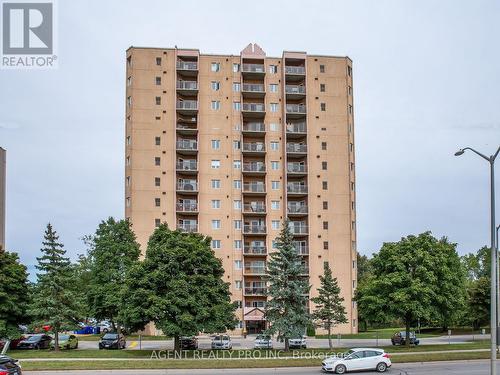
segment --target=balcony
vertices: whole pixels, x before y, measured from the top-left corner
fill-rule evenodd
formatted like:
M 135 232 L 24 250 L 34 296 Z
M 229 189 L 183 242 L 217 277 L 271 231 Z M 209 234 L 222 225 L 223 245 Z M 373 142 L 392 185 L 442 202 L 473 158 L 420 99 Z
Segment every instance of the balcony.
M 245 153 L 256 155 L 261 155 L 265 154 L 266 149 L 265 147 L 265 143 L 257 142 L 253 142 L 251 143 L 243 143 L 242 152 Z
M 265 88 L 264 84 L 253 84 L 243 83 L 242 88 L 242 94 L 244 98 L 263 98 L 265 95 Z
M 176 164 L 176 170 L 179 172 L 187 174 L 196 174 L 197 172 L 197 161 L 195 160 L 186 160 L 182 161 L 178 161 Z
M 177 230 L 184 232 L 192 233 L 198 231 L 198 225 L 197 223 L 193 224 L 179 223 L 177 225 Z
M 182 121 L 179 121 L 181 119 L 178 119 L 178 121 L 176 128 L 177 133 L 183 135 L 193 135 L 197 134 L 198 128 L 197 130 L 196 117 L 195 119 L 194 117 L 195 121 L 190 123 L 186 123 Z
M 297 254 L 302 255 L 308 255 L 309 253 L 308 249 L 308 245 L 304 243 L 302 243 L 296 242 L 294 245 L 295 249 L 297 253 Z
M 191 193 L 197 193 L 198 191 L 197 181 L 196 180 L 190 181 L 191 180 L 183 181 L 182 180 L 177 182 L 176 189 L 178 192 Z
M 306 105 L 304 104 L 286 104 L 286 108 L 285 106 L 287 117 L 290 118 L 297 118 L 306 115 Z
M 263 78 L 265 75 L 265 68 L 264 64 L 248 63 L 243 63 L 241 69 L 242 76 L 248 78 Z
M 263 162 L 245 162 L 247 163 L 243 163 L 243 173 L 249 175 L 258 175 L 265 174 L 266 170 L 265 163 Z
M 198 91 L 198 85 L 197 81 L 178 80 L 176 84 L 176 88 L 178 92 L 184 95 L 196 95 Z
M 307 152 L 307 144 L 301 143 L 287 143 L 286 148 L 287 154 L 292 157 L 299 156 L 303 156 L 308 153 Z
M 262 224 L 261 225 L 257 224 L 245 224 L 243 229 L 243 233 L 246 234 L 266 234 L 266 226 Z
M 176 205 L 176 211 L 179 212 L 187 214 L 192 213 L 198 213 L 198 206 L 196 201 L 186 201 L 182 202 L 177 202 Z
M 292 123 L 287 123 L 286 126 L 286 130 L 287 138 L 299 138 L 303 137 L 308 134 L 307 133 L 307 129 L 306 122 L 296 122 Z
M 291 202 L 288 202 L 287 208 L 287 212 L 289 216 L 304 216 L 308 214 L 308 208 L 307 204 L 303 203 L 299 204 L 291 204 Z
M 198 102 L 195 100 L 178 100 L 176 104 L 176 108 L 178 113 L 186 115 L 189 115 L 196 114 L 198 109 Z
M 178 140 L 176 143 L 176 149 L 178 154 L 185 154 L 189 155 L 190 154 L 196 154 L 198 149 L 197 146 L 197 141 L 193 140 Z
M 267 288 L 263 287 L 245 287 L 244 290 L 244 295 L 247 296 L 265 296 L 267 291 Z
M 267 254 L 267 250 L 265 246 L 258 246 L 248 245 L 244 245 L 243 253 L 244 255 L 255 256 L 260 256 L 265 255 Z
M 308 226 L 305 224 L 294 224 L 294 222 L 291 222 L 290 225 L 290 229 L 293 235 L 307 235 L 308 233 Z
M 307 174 L 307 167 L 305 163 L 292 162 L 288 162 L 290 163 L 287 163 L 287 172 L 290 174 L 299 175 L 303 175 Z
M 305 66 L 285 66 L 285 77 L 287 81 L 294 81 L 301 80 L 305 77 L 306 71 Z
M 265 136 L 265 124 L 260 122 L 248 122 L 243 124 L 242 133 L 247 135 L 258 136 Z
M 302 265 L 301 263 L 301 268 L 300 275 L 307 276 L 309 275 L 309 267 L 307 263 L 303 263 Z
M 258 195 L 265 194 L 266 192 L 265 184 L 262 182 L 247 182 L 243 184 L 243 193 L 245 194 L 254 195 Z
M 266 207 L 264 203 L 258 202 L 254 202 L 250 203 L 245 203 L 243 207 L 243 214 L 261 215 L 265 215 L 266 213 Z
M 289 99 L 299 99 L 305 97 L 306 93 L 306 87 L 303 85 L 285 85 L 285 90 L 286 98 Z
M 198 72 L 198 63 L 194 61 L 186 61 L 178 60 L 176 64 L 176 67 L 177 71 L 183 75 L 188 76 L 196 76 Z
M 289 195 L 300 196 L 307 195 L 308 193 L 308 188 L 306 184 L 294 182 L 291 182 L 287 183 L 287 194 Z
M 264 117 L 265 115 L 265 104 L 263 103 L 243 103 L 242 106 L 242 114 L 246 117 Z
M 251 265 L 245 264 L 244 269 L 244 274 L 249 275 L 264 275 L 266 274 L 266 270 L 265 265 L 263 266 L 258 265 L 258 266 Z

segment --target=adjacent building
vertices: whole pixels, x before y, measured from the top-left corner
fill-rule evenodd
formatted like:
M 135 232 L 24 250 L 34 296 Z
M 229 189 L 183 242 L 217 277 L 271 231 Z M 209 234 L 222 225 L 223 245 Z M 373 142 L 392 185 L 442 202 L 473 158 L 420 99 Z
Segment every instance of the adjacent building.
M 164 221 L 172 228 L 188 232 L 199 232 L 212 237 L 212 248 L 223 263 L 226 281 L 230 283 L 232 296 L 240 307 L 237 312 L 240 321 L 234 332 L 258 332 L 266 326 L 263 311 L 266 301 L 266 284 L 263 280 L 267 260 L 285 218 L 289 218 L 297 250 L 303 258 L 304 277 L 308 277 L 312 286 L 310 296 L 315 297 L 325 262 L 329 262 L 342 290 L 349 322 L 336 328 L 341 333 L 357 332 L 357 312 L 353 296 L 356 285 L 356 216 L 352 61 L 347 57 L 326 56 L 286 51 L 279 57 L 269 57 L 257 44 L 249 44 L 239 55 L 206 55 L 195 49 L 130 47 L 126 52 L 125 216 L 130 219 L 143 251 L 154 228 Z
M 6 150 L 0 147 L 0 248 L 5 249 L 6 244 L 5 235 L 6 199 Z

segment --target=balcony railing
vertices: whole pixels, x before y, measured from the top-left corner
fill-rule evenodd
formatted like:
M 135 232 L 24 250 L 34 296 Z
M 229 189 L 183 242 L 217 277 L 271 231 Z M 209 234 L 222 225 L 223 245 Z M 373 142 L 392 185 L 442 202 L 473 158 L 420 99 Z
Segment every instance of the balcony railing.
M 289 123 L 286 125 L 286 129 L 287 133 L 306 133 L 307 129 L 306 124 L 305 122 L 301 122 L 299 123 Z
M 265 144 L 263 143 L 243 143 L 243 151 L 254 152 L 261 152 L 265 151 Z
M 244 206 L 244 212 L 253 213 L 264 213 L 266 212 L 266 208 L 265 204 L 247 203 L 245 203 Z
M 265 68 L 263 64 L 250 64 L 246 63 L 248 64 L 242 64 L 242 72 L 257 73 L 265 73 Z
M 198 224 L 192 224 L 178 223 L 177 225 L 177 229 L 183 232 L 197 232 L 198 230 Z
M 176 148 L 179 150 L 197 150 L 197 143 L 196 141 L 186 140 L 180 140 L 176 142 Z
M 307 234 L 308 232 L 308 226 L 304 224 L 302 225 L 290 225 L 290 229 L 293 235 L 294 234 Z
M 264 85 L 262 84 L 243 84 L 243 90 L 241 91 L 252 92 L 264 92 Z
M 289 113 L 296 113 L 305 114 L 306 112 L 306 105 L 304 104 L 286 104 L 286 112 Z
M 265 112 L 265 105 L 261 103 L 243 103 L 243 111 L 252 112 Z
M 197 191 L 198 189 L 196 180 L 195 182 L 178 182 L 177 185 L 177 190 L 186 191 Z
M 256 132 L 264 132 L 265 130 L 265 124 L 263 123 L 251 122 L 253 123 L 244 123 L 243 126 L 243 131 Z
M 193 161 L 181 161 L 177 162 L 176 167 L 177 170 L 192 171 L 196 171 L 197 169 L 197 161 Z
M 286 85 L 285 88 L 285 92 L 288 94 L 305 94 L 306 92 L 306 87 L 302 85 Z
M 286 151 L 290 153 L 303 153 L 307 152 L 307 146 L 306 144 L 292 143 L 287 143 L 286 147 Z
M 263 287 L 245 287 L 244 290 L 245 295 L 250 295 L 261 296 L 266 295 L 267 288 Z
M 308 188 L 307 185 L 298 183 L 288 183 L 287 186 L 287 192 L 290 193 L 306 193 L 308 192 Z
M 176 127 L 178 131 L 179 130 L 190 130 L 194 131 L 198 129 L 197 128 L 196 124 L 192 125 L 190 125 L 186 124 L 178 123 Z
M 185 212 L 196 212 L 198 211 L 198 207 L 197 202 L 177 202 L 176 206 L 176 210 L 178 211 Z
M 176 84 L 177 89 L 186 90 L 197 90 L 198 88 L 198 86 L 197 81 L 185 81 L 179 80 L 181 81 L 177 81 L 177 86 Z
M 246 172 L 265 172 L 266 168 L 265 167 L 265 163 L 261 162 L 256 162 L 252 163 L 244 163 L 243 166 L 243 171 Z
M 263 275 L 266 273 L 266 269 L 265 266 L 259 266 L 245 265 L 244 269 L 244 273 L 248 274 Z
M 287 163 L 287 172 L 292 173 L 304 173 L 307 171 L 307 167 L 305 164 L 295 163 Z
M 286 66 L 285 69 L 285 73 L 288 74 L 297 74 L 304 75 L 305 73 L 305 67 L 301 66 Z
M 194 100 L 185 100 L 181 101 L 177 101 L 177 109 L 186 110 L 197 110 L 198 108 L 198 102 Z
M 292 214 L 303 213 L 307 213 L 308 211 L 308 207 L 306 204 L 302 204 L 292 205 L 288 204 L 287 209 L 288 207 L 288 213 Z
M 244 248 L 243 254 L 248 255 L 266 255 L 267 251 L 266 247 L 264 246 L 257 246 L 245 245 Z
M 264 225 L 259 225 L 245 224 L 243 230 L 244 228 L 244 233 L 249 234 L 262 234 L 266 233 L 266 226 Z
M 177 61 L 176 67 L 180 70 L 198 70 L 198 67 L 197 62 L 191 62 Z
M 258 193 L 264 193 L 265 191 L 265 184 L 263 183 L 244 183 L 243 186 L 243 192 Z
M 308 246 L 304 244 L 295 244 L 295 249 L 297 253 L 297 254 L 302 255 L 309 255 Z

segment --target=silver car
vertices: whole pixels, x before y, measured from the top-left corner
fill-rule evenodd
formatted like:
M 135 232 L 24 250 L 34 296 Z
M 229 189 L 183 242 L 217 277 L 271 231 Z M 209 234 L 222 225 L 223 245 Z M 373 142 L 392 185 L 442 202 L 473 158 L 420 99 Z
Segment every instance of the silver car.
M 289 348 L 291 349 L 298 348 L 296 349 L 304 348 L 304 350 L 307 346 L 306 341 L 306 336 L 302 336 L 302 337 L 293 338 L 289 339 Z
M 258 335 L 255 340 L 254 344 L 254 348 L 257 349 L 272 349 L 273 347 L 272 339 L 271 336 L 267 335 Z
M 227 335 L 217 335 L 212 338 L 211 347 L 213 349 L 225 349 L 227 350 L 232 349 L 232 345 L 231 338 Z

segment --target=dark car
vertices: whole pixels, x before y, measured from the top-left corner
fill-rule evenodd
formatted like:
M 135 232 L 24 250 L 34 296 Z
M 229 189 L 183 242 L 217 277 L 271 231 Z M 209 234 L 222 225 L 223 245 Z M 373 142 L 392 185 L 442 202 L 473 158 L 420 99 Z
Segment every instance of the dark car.
M 16 339 L 10 340 L 9 348 L 10 350 L 15 349 L 17 348 L 18 344 L 22 341 L 26 339 L 26 337 L 24 336 L 20 336 L 22 337 Z M 6 343 L 6 339 L 1 339 L 0 342 L 0 351 L 3 350 L 4 347 Z
M 18 375 L 22 375 L 22 371 L 18 361 L 9 357 L 5 355 L 0 355 L 0 374 Z
M 50 344 L 52 340 L 52 337 L 48 335 L 44 334 L 37 334 L 31 336 L 24 340 L 20 341 L 18 345 L 17 344 L 17 349 L 46 349 L 50 347 Z
M 396 332 L 392 337 L 391 339 L 392 345 L 406 345 L 406 332 L 404 331 L 399 331 L 401 332 Z M 410 332 L 410 345 L 418 345 L 420 340 L 416 337 L 415 332 Z
M 192 336 L 189 336 L 185 337 L 181 337 L 180 340 L 180 348 L 183 350 L 194 350 L 198 349 L 198 341 L 196 337 Z
M 126 346 L 126 342 L 125 338 L 122 334 L 116 333 L 107 333 L 103 336 L 102 336 L 100 341 L 99 342 L 99 349 L 124 349 Z

